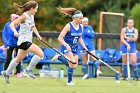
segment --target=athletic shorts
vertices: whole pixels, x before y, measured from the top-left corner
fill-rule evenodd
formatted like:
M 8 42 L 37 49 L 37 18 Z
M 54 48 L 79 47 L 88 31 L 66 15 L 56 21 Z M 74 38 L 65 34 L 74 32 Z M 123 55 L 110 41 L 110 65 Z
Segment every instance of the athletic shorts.
M 78 53 L 78 46 L 69 46 L 71 47 L 71 51 L 74 55 L 78 55 L 79 51 Z M 64 54 L 68 54 L 66 53 L 71 52 L 67 50 L 65 46 L 62 45 L 61 48 L 61 52 Z
M 33 44 L 32 43 L 27 41 L 28 42 L 24 42 L 22 43 L 17 47 L 20 49 L 26 50 L 30 48 L 29 47 Z
M 121 45 L 121 49 L 120 49 L 122 52 L 122 54 L 127 54 L 127 46 L 125 45 Z M 136 51 L 136 47 L 130 46 L 131 48 L 129 52 L 130 54 L 134 54 Z

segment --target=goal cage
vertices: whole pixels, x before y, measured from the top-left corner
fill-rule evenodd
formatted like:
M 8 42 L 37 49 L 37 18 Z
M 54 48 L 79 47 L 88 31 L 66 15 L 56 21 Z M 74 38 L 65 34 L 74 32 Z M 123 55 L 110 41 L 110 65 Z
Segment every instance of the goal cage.
M 100 12 L 100 18 L 99 29 L 99 33 L 104 33 L 108 34 L 106 33 L 113 34 L 120 34 L 122 27 L 123 29 L 124 23 L 124 14 L 122 13 L 106 12 Z M 109 38 L 105 39 L 99 38 L 98 41 L 98 48 L 99 50 L 109 48 L 114 48 L 119 50 L 120 48 L 120 40 L 111 38 L 111 39 Z

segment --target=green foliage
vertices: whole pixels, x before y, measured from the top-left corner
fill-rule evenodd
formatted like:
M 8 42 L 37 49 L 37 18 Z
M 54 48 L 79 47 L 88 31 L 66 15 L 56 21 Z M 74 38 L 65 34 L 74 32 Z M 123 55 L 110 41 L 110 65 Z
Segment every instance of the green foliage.
M 133 16 L 134 23 L 136 28 L 140 31 L 140 11 L 139 13 L 140 7 L 140 3 L 138 3 L 132 8 L 131 12 L 132 18 Z
M 78 9 L 82 11 L 84 15 L 85 16 L 86 16 L 90 19 L 89 24 L 93 26 L 95 31 L 98 32 L 99 26 L 99 15 L 101 11 L 110 12 L 118 12 L 125 13 L 126 16 L 125 19 L 126 22 L 126 18 L 130 15 L 130 11 L 133 6 L 140 0 L 127 0 L 127 3 L 126 0 L 34 0 L 39 3 L 39 8 L 37 13 L 35 16 L 36 25 L 39 31 L 61 31 L 67 22 L 71 21 L 71 18 L 66 16 L 62 16 L 58 11 L 57 8 L 58 6 L 65 7 L 73 7 Z M 0 0 L 0 29 L 2 30 L 4 25 L 7 21 L 9 19 L 9 15 L 12 13 L 15 13 L 16 11 L 12 6 L 14 2 L 21 4 L 21 5 L 30 0 Z

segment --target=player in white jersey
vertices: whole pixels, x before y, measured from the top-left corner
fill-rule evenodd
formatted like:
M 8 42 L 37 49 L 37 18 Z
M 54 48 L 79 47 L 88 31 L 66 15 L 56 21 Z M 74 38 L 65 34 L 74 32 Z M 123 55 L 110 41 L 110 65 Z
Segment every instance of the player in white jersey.
M 37 11 L 38 7 L 38 4 L 34 1 L 30 1 L 26 3 L 22 6 L 19 5 L 15 3 L 14 5 L 18 8 L 16 9 L 21 9 L 22 13 L 22 15 L 18 18 L 12 22 L 10 26 L 13 32 L 14 32 L 14 36 L 18 37 L 19 38 L 18 41 L 18 48 L 19 48 L 17 56 L 11 61 L 9 66 L 6 71 L 2 71 L 2 75 L 3 75 L 6 82 L 6 83 L 10 83 L 9 80 L 9 76 L 12 70 L 17 66 L 19 62 L 21 62 L 27 54 L 29 52 L 31 52 L 35 54 L 31 60 L 30 64 L 29 65 L 25 70 L 25 72 L 27 75 L 28 76 L 34 79 L 35 79 L 35 77 L 33 73 L 32 72 L 33 67 L 35 67 L 37 63 L 41 60 L 43 56 L 43 52 L 38 46 L 33 43 L 32 42 L 32 33 L 34 32 L 41 41 L 42 37 L 39 34 L 35 26 L 34 20 L 34 16 Z M 17 30 L 16 32 L 15 25 L 19 24 L 20 24 L 20 29 L 18 34 Z

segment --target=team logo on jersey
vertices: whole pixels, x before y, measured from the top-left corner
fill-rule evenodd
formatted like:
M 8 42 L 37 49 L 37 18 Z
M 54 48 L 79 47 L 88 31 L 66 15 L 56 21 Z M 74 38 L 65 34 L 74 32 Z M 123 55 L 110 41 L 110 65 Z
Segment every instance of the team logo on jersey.
M 81 33 L 71 33 L 72 36 L 81 36 L 83 34 Z

